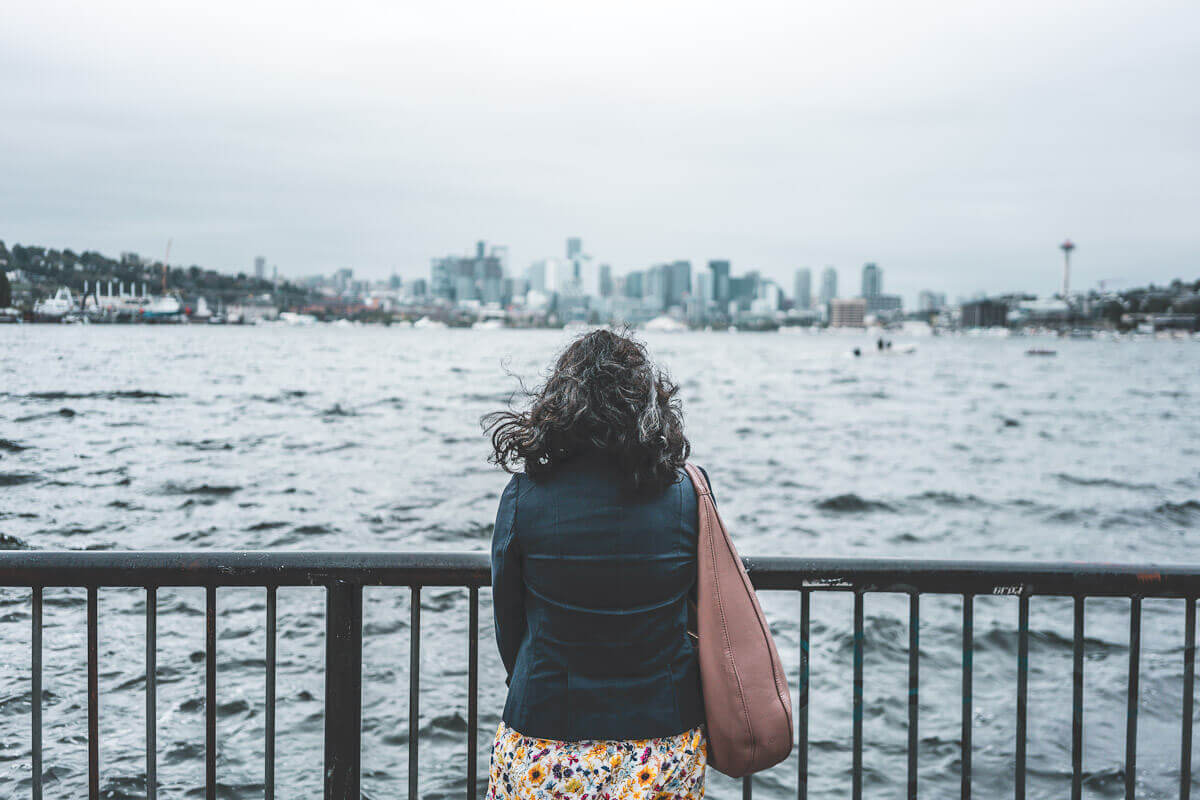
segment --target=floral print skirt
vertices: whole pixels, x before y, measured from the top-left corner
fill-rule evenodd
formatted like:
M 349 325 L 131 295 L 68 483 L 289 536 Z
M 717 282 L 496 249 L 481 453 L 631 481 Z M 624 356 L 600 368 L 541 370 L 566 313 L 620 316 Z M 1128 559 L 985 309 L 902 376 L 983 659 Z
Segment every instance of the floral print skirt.
M 699 727 L 674 736 L 654 739 L 613 741 L 591 740 L 568 742 L 526 737 L 501 722 L 496 733 L 491 756 L 488 800 L 699 800 L 703 799 L 707 752 L 703 731 Z

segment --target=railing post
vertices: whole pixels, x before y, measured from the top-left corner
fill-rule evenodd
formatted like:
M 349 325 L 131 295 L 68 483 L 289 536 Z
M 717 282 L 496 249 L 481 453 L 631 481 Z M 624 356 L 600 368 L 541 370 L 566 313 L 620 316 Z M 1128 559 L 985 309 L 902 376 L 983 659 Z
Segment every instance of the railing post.
M 360 798 L 361 686 L 362 643 L 362 589 L 360 585 L 337 581 L 327 588 L 326 635 L 325 763 L 325 800 L 343 800 Z

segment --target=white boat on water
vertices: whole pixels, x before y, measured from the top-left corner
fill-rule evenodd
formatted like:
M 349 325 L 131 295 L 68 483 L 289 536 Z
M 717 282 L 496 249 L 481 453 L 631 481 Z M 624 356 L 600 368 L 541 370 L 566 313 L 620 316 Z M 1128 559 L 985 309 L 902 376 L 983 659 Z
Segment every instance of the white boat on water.
M 196 308 L 191 315 L 192 319 L 199 322 L 208 322 L 213 316 L 212 311 L 210 310 L 204 297 L 200 297 L 197 302 Z
M 666 315 L 661 315 L 649 321 L 642 326 L 643 330 L 647 331 L 666 332 L 676 333 L 690 330 L 686 324 Z
M 41 321 L 61 321 L 64 317 L 75 309 L 75 304 L 69 289 L 65 286 L 59 288 L 53 298 L 44 299 L 36 303 L 34 307 L 35 318 Z
M 493 330 L 502 329 L 506 326 L 502 319 L 492 318 L 477 321 L 470 326 L 475 330 Z
M 145 320 L 152 321 L 177 322 L 183 321 L 183 306 L 179 299 L 172 295 L 161 295 L 153 299 L 145 308 L 142 315 Z
M 438 320 L 433 320 L 428 317 L 423 317 L 413 322 L 413 328 L 418 329 L 444 329 L 448 327 L 446 323 Z
M 315 325 L 317 321 L 315 315 L 287 311 L 279 313 L 279 322 L 289 326 L 308 326 Z

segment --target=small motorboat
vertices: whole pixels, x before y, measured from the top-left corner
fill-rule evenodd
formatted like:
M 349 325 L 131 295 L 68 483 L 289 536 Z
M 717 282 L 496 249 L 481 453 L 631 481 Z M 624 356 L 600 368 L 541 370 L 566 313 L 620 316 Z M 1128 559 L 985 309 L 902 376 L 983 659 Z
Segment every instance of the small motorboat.
M 1057 351 L 1052 349 L 1034 348 L 1030 348 L 1025 351 L 1026 356 L 1057 356 Z

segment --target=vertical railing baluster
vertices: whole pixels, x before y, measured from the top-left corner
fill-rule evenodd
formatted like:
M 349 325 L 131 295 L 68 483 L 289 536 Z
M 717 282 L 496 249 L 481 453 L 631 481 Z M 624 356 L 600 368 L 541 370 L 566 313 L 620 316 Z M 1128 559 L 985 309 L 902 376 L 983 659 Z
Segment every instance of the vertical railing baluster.
M 216 778 L 216 757 L 217 753 L 216 720 L 217 705 L 216 692 L 217 669 L 216 656 L 216 635 L 217 631 L 216 610 L 216 587 L 211 585 L 206 588 L 206 684 L 205 707 L 205 788 L 206 800 L 216 800 L 217 793 Z
M 276 672 L 276 646 L 277 590 L 275 586 L 267 586 L 266 591 L 266 657 L 264 772 L 264 785 L 265 800 L 274 800 L 275 794 Z
M 1026 761 L 1028 678 L 1029 612 L 1029 596 L 1022 593 L 1018 601 L 1018 663 L 1016 713 L 1015 758 L 1015 800 L 1025 800 L 1026 792 Z
M 408 790 L 409 800 L 418 800 L 418 776 L 419 700 L 420 642 L 420 585 L 414 585 L 411 589 L 410 628 L 410 676 L 409 699 L 409 717 Z
M 908 698 L 907 765 L 907 796 L 909 800 L 916 800 L 918 795 L 919 713 L 919 593 L 914 592 L 909 595 L 909 649 L 908 672 L 909 685 Z
M 1189 800 L 1191 785 L 1191 762 L 1194 690 L 1195 658 L 1196 598 L 1190 596 L 1186 601 L 1183 697 L 1183 711 L 1181 745 L 1180 778 L 1180 800 Z
M 969 800 L 971 793 L 973 709 L 973 595 L 967 593 L 963 596 L 962 617 L 962 698 L 961 721 L 961 783 L 960 794 L 963 800 Z
M 324 800 L 342 800 L 360 797 L 361 754 L 362 596 L 362 586 L 338 580 L 327 588 L 326 629 L 325 718 L 324 765 L 325 769 Z
M 1083 670 L 1084 642 L 1084 597 L 1076 595 L 1074 599 L 1073 668 L 1072 745 L 1072 763 L 1071 794 L 1072 800 L 1082 800 L 1082 762 L 1083 700 L 1084 677 Z
M 1129 660 L 1127 694 L 1125 793 L 1126 800 L 1134 800 L 1136 790 L 1137 719 L 1138 715 L 1139 693 L 1141 598 L 1134 595 L 1130 602 L 1130 621 Z
M 798 718 L 797 722 L 798 732 L 798 800 L 807 800 L 808 766 L 808 716 L 810 669 L 810 590 L 801 590 L 800 633 L 800 671 L 798 691 Z
M 31 694 L 32 784 L 32 800 L 42 800 L 43 795 L 42 734 L 42 636 L 43 620 L 43 588 L 39 586 L 32 589 L 31 673 Z
M 477 800 L 477 759 L 478 691 L 479 599 L 477 586 L 470 586 L 469 591 L 469 617 L 468 710 L 468 752 L 467 756 L 468 776 L 468 800 Z
M 852 800 L 862 800 L 863 701 L 863 591 L 855 591 L 854 600 L 854 622 L 853 691 L 852 781 Z
M 742 778 L 742 800 L 752 800 L 752 776 L 748 775 Z
M 146 642 L 145 665 L 146 680 L 145 741 L 146 773 L 146 790 L 147 800 L 154 800 L 157 796 L 157 746 L 156 742 L 157 716 L 157 671 L 156 662 L 157 606 L 156 587 L 146 587 Z
M 87 629 L 88 685 L 88 770 L 89 800 L 99 800 L 99 738 L 98 719 L 99 705 L 98 682 L 98 591 L 96 586 L 89 586 L 87 590 Z

